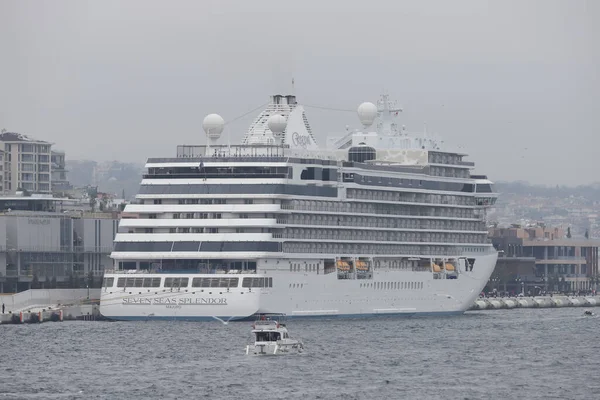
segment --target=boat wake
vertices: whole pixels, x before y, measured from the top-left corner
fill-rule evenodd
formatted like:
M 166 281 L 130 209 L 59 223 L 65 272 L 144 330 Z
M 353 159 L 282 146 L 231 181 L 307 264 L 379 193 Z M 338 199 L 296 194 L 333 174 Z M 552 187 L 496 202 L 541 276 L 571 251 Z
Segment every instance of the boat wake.
M 217 320 L 221 322 L 224 325 L 228 325 L 228 323 L 236 316 L 232 316 L 226 321 L 216 316 L 212 316 L 212 318 Z

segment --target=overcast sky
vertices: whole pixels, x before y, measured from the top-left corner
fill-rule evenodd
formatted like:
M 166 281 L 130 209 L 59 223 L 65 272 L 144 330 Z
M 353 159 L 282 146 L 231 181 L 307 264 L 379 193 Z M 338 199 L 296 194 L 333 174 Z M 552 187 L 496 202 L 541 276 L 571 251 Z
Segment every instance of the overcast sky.
M 488 174 L 492 180 L 523 180 L 544 184 L 579 184 L 600 181 L 600 1 L 547 1 L 374 1 L 325 0 L 311 1 L 221 1 L 16 1 L 0 0 L 0 127 L 54 143 L 72 159 L 116 160 L 142 162 L 150 156 L 175 156 L 175 145 L 205 143 L 201 122 L 206 114 L 216 112 L 229 121 L 264 103 L 274 91 L 288 90 L 293 76 L 299 103 L 353 110 L 363 101 L 375 101 L 384 89 L 404 107 L 401 121 L 410 131 L 433 130 L 448 142 L 464 147 L 477 164 L 476 172 Z M 360 127 L 355 113 L 307 109 L 308 118 L 321 145 L 328 134 L 342 132 L 346 124 Z M 256 113 L 227 125 L 233 143 L 241 138 Z

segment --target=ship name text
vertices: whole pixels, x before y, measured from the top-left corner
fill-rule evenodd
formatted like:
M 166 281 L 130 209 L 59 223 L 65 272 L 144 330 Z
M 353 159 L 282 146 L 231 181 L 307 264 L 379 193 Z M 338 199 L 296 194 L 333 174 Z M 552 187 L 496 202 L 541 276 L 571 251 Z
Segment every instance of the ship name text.
M 133 298 L 123 298 L 122 305 L 161 305 L 172 306 L 201 305 L 227 305 L 227 298 L 193 298 L 189 297 L 183 298 Z

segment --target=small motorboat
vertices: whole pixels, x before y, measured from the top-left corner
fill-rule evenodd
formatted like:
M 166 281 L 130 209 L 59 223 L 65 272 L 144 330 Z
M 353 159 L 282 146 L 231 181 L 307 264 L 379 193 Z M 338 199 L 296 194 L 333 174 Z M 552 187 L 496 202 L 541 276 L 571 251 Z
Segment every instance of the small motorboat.
M 246 354 L 259 355 L 278 355 L 290 353 L 301 353 L 303 350 L 303 343 L 299 340 L 290 338 L 286 325 L 282 321 L 284 316 L 274 317 L 267 317 L 263 315 L 258 320 L 254 322 L 252 333 L 255 339 L 254 345 L 246 345 Z
M 584 312 L 584 316 L 595 316 L 596 314 L 590 310 L 585 310 Z

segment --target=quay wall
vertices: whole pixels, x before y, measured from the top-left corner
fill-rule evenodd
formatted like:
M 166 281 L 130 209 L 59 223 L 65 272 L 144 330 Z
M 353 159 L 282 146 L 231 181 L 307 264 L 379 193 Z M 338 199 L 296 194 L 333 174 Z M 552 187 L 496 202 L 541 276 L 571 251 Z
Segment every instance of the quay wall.
M 3 303 L 5 306 L 5 313 L 11 312 L 16 313 L 21 311 L 25 311 L 29 308 L 36 307 L 42 308 L 50 306 L 77 304 L 83 301 L 87 301 L 89 292 L 89 299 L 100 299 L 100 289 L 84 289 L 33 289 L 14 294 L 0 294 L 0 308 Z

